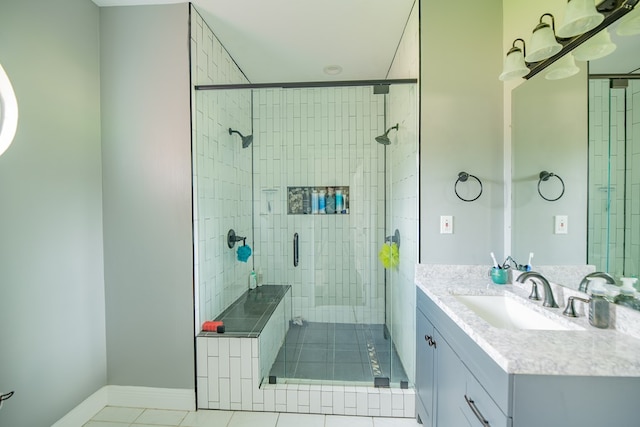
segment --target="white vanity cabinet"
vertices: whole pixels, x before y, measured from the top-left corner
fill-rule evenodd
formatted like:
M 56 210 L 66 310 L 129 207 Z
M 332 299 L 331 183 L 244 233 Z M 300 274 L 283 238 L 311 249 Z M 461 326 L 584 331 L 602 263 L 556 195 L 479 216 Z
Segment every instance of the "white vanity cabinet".
M 640 425 L 640 376 L 614 377 L 606 376 L 535 375 L 506 372 L 439 307 L 419 287 L 417 291 L 416 410 L 420 421 L 428 427 L 478 426 L 504 427 L 577 426 L 583 427 L 620 426 L 628 427 Z M 607 342 L 593 344 L 607 346 Z M 589 331 L 578 331 L 575 333 L 589 333 Z M 533 348 L 537 342 L 529 342 Z
M 461 350 L 455 336 L 447 325 L 442 322 L 444 314 L 419 290 L 418 293 L 417 328 L 416 403 L 417 413 L 424 426 L 486 426 L 501 427 L 510 426 L 510 420 L 500 409 L 482 385 L 465 364 L 462 357 L 474 357 L 474 355 Z M 481 351 L 478 347 L 475 351 Z

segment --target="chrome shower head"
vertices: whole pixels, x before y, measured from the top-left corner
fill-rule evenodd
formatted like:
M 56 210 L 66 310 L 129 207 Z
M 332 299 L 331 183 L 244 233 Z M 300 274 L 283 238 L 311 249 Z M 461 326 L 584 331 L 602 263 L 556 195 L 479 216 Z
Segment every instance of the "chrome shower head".
M 393 129 L 398 130 L 399 128 L 399 124 L 394 125 L 390 128 L 382 135 L 375 137 L 375 140 L 379 143 L 385 145 L 389 145 L 391 142 L 388 136 L 389 132 Z
M 238 131 L 234 130 L 231 128 L 229 128 L 229 134 L 232 135 L 233 133 L 237 133 L 241 138 L 242 142 L 242 148 L 246 148 L 250 146 L 253 140 L 253 136 L 251 135 L 244 136 Z

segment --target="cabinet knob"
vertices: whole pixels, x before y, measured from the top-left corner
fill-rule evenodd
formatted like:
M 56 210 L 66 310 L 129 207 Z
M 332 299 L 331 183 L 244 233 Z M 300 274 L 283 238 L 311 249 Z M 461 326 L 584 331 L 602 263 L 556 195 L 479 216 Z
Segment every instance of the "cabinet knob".
M 429 345 L 430 346 L 436 347 L 436 343 L 430 335 L 425 335 L 425 340 Z

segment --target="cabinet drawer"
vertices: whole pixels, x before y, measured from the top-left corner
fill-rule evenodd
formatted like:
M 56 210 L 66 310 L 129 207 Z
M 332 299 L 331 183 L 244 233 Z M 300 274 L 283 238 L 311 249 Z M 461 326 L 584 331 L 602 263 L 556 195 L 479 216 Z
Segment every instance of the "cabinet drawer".
M 511 427 L 511 419 L 506 416 L 500 409 L 497 404 L 493 401 L 487 392 L 477 380 L 469 373 L 467 377 L 466 385 L 466 398 L 470 401 L 466 402 L 465 414 L 471 425 L 476 426 L 507 427 Z M 481 419 L 485 420 L 487 424 L 482 424 Z M 465 397 L 461 397 L 463 400 Z

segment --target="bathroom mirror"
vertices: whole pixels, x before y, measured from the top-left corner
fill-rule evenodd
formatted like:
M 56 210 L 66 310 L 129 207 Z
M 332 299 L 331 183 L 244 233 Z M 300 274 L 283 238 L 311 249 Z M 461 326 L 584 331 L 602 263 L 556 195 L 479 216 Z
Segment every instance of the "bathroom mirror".
M 0 64 L 0 156 L 4 153 L 12 142 L 16 132 L 18 119 L 18 107 L 16 97 L 10 80 L 3 67 Z
M 613 94 L 608 80 L 595 80 L 593 74 L 640 73 L 640 56 L 628 52 L 640 52 L 640 36 L 616 37 L 615 24 L 610 27 L 611 38 L 619 46 L 614 54 L 589 64 L 577 62 L 581 70 L 576 76 L 556 81 L 545 80 L 543 73 L 523 83 L 512 91 L 512 254 L 517 261 L 525 263 L 530 252 L 535 252 L 534 265 L 591 264 L 616 276 L 640 274 L 640 157 L 637 140 L 631 138 L 640 117 L 640 89 L 634 89 L 640 80 L 635 80 L 631 90 L 624 88 Z M 556 201 L 543 200 L 538 193 L 539 174 L 544 170 L 562 177 L 566 192 Z M 552 194 L 559 195 L 558 183 L 543 182 L 541 186 Z M 566 217 L 565 235 L 557 231 L 558 218 Z M 633 104 L 638 104 L 637 111 L 632 110 Z
M 587 198 L 587 159 L 588 147 L 587 74 L 586 67 L 583 63 L 579 74 L 567 80 L 546 80 L 543 75 L 538 75 L 516 88 L 512 94 L 512 257 L 524 264 L 530 252 L 534 253 L 534 265 L 586 264 Z M 564 230 L 556 230 L 556 220 L 560 215 L 566 218 Z M 552 173 L 563 181 L 556 179 L 541 180 L 540 174 L 544 171 Z M 549 200 L 543 199 L 540 194 L 545 195 Z M 567 231 L 561 235 L 555 231 Z

